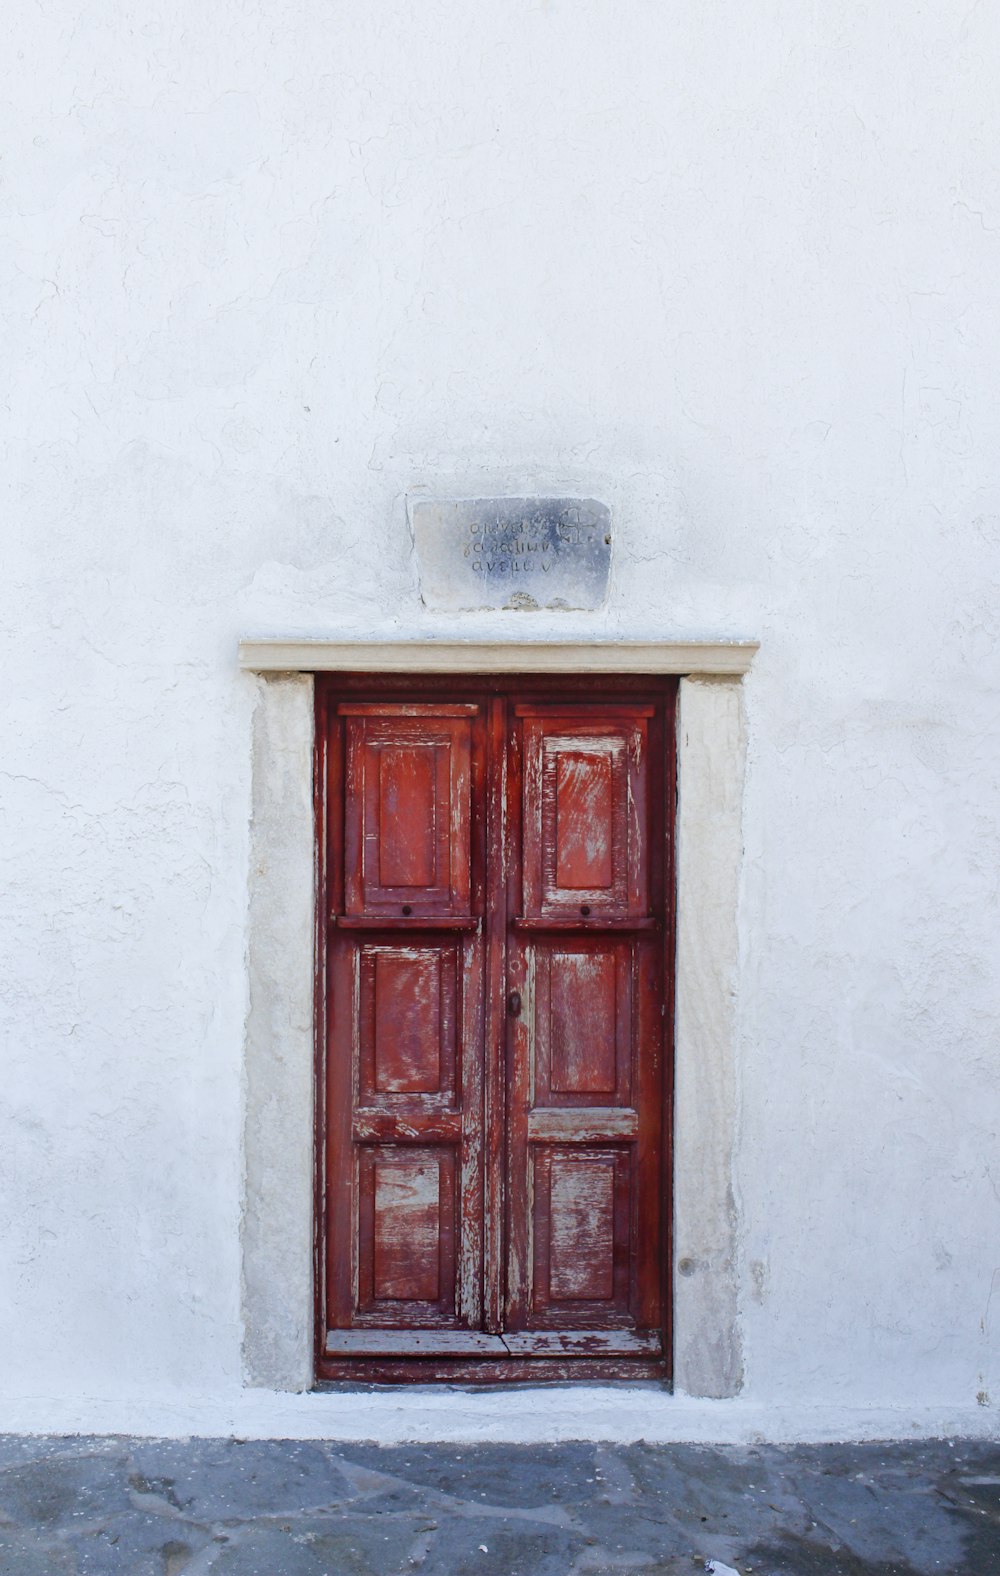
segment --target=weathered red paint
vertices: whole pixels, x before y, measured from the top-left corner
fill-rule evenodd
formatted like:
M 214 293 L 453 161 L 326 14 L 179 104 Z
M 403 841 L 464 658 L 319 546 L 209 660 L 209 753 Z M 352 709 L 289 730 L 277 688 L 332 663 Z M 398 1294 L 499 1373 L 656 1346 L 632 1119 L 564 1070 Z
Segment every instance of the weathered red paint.
M 504 1380 L 668 1374 L 669 1123 L 670 855 L 674 681 L 587 682 L 419 681 L 330 676 L 317 681 L 318 882 L 324 923 L 317 968 L 319 1129 L 317 1181 L 317 1371 L 319 1378 Z

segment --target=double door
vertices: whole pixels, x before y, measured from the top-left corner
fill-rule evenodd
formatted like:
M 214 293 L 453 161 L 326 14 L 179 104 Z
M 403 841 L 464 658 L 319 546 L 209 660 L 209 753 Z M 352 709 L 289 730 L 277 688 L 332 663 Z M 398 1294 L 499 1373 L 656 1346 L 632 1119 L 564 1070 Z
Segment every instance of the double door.
M 513 1379 L 666 1375 L 668 1366 L 670 876 L 674 688 L 671 682 L 551 687 L 532 681 L 377 682 L 331 676 L 317 685 L 317 768 L 320 888 L 317 1231 L 317 1374 L 326 1379 L 508 1381 Z

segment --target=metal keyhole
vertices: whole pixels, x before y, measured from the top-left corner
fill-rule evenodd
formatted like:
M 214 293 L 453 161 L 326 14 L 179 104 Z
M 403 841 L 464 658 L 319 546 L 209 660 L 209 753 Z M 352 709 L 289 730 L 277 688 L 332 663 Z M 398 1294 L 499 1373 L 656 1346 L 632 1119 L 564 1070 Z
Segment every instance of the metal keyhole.
M 508 999 L 508 1012 L 512 1017 L 516 1017 L 520 1016 L 522 1003 L 520 993 L 513 989 L 509 994 Z

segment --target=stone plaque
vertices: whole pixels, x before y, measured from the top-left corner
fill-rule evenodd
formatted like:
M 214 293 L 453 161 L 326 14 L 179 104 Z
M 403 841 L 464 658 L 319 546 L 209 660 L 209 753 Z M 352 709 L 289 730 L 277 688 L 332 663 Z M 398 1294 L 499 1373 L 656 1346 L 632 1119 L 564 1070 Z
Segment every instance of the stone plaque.
M 486 609 L 592 609 L 599 606 L 607 595 L 612 541 L 610 510 L 594 499 L 509 497 L 442 501 L 411 500 L 410 513 L 419 565 L 421 594 L 424 604 L 443 611 Z

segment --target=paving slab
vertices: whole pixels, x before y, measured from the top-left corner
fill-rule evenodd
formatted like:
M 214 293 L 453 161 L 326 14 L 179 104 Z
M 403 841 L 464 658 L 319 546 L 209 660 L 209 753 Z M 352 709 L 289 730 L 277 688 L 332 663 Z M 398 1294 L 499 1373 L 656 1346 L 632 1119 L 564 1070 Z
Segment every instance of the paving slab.
M 954 1441 L 896 1444 L 727 1447 L 584 1443 L 544 1446 L 347 1445 L 337 1442 L 0 1437 L 0 1573 L 4 1576 L 631 1576 L 688 1576 L 697 1571 L 740 1576 L 1000 1576 L 1000 1443 Z

